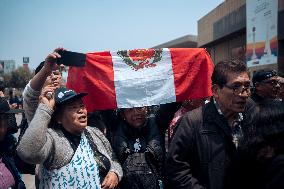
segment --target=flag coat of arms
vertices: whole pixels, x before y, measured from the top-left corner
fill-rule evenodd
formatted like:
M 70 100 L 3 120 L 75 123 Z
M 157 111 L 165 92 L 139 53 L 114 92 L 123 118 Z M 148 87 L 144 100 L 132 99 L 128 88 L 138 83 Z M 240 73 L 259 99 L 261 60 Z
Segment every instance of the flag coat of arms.
M 173 102 L 180 102 L 187 99 L 194 99 L 208 97 L 212 96 L 211 87 L 211 77 L 213 70 L 213 63 L 205 49 L 201 48 L 165 48 L 163 49 L 142 49 L 130 50 L 97 52 L 84 54 L 83 63 L 80 67 L 74 66 L 69 67 L 67 82 L 67 87 L 78 92 L 86 92 L 89 94 L 84 99 L 88 111 L 99 110 L 148 106 L 168 103 Z

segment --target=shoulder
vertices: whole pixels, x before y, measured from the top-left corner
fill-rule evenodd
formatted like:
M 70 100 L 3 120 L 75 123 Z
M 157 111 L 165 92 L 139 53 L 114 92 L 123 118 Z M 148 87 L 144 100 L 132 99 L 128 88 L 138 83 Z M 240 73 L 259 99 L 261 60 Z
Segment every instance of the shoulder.
M 209 113 L 205 113 L 209 111 L 207 109 L 211 107 L 203 106 L 205 107 L 200 107 L 191 111 L 188 112 L 183 116 L 178 121 L 176 125 L 176 132 L 180 134 L 177 135 L 185 135 L 189 134 L 192 135 L 197 129 L 202 127 L 203 123 L 203 120 L 206 115 L 204 115 Z
M 90 133 L 92 136 L 101 137 L 105 137 L 105 136 L 98 128 L 94 127 L 87 126 L 86 129 L 89 133 L 90 131 Z
M 107 146 L 109 145 L 109 141 L 108 140 L 105 136 L 98 128 L 92 127 L 87 126 L 86 130 L 88 131 L 93 139 L 93 142 L 98 145 L 100 146 L 104 145 L 102 146 Z
M 184 119 L 184 121 L 188 121 L 186 122 L 191 123 L 201 122 L 203 118 L 204 108 L 208 109 L 205 107 L 200 107 L 198 108 L 188 112 L 183 116 L 181 120 Z
M 23 92 L 23 98 L 27 98 L 35 96 L 39 96 L 40 95 L 40 91 L 37 91 L 33 89 L 30 85 L 30 80 L 29 82 L 26 86 Z
M 47 132 L 48 134 L 52 140 L 52 154 L 47 160 L 44 164 L 49 169 L 57 169 L 62 167 L 68 163 L 72 159 L 74 152 L 69 141 L 68 140 L 64 135 L 62 131 L 59 129 L 48 128 Z

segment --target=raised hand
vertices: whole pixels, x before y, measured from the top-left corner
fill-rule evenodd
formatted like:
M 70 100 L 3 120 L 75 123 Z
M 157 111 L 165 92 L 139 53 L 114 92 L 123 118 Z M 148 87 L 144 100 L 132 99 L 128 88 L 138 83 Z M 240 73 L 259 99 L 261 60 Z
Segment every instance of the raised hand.
M 51 53 L 46 57 L 44 65 L 44 68 L 46 72 L 51 73 L 53 69 L 54 70 L 59 66 L 56 63 L 57 59 L 62 57 L 60 55 L 58 52 L 63 50 L 67 50 L 61 47 L 58 48 L 57 48 Z
M 39 98 L 40 102 L 48 106 L 49 108 L 54 109 L 55 104 L 54 95 L 54 91 L 56 88 L 56 87 L 48 85 L 49 86 L 44 87 L 42 90 L 41 94 Z

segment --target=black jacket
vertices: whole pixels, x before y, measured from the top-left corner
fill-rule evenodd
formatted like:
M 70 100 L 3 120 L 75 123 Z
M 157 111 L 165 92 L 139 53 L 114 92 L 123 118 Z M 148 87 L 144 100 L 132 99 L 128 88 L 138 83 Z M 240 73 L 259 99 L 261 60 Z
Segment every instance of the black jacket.
M 154 118 L 149 118 L 145 124 L 145 125 L 140 128 L 133 128 L 127 125 L 128 124 L 124 121 L 121 122 L 115 134 L 113 144 L 113 148 L 116 153 L 121 164 L 124 172 L 124 176 L 121 183 L 120 187 L 130 189 L 145 188 L 154 189 L 158 188 L 158 180 L 161 179 L 161 174 L 164 158 L 164 156 L 162 144 L 162 140 Z
M 264 178 L 265 186 L 266 189 L 273 189 L 284 188 L 284 155 L 282 154 L 280 155 L 278 155 L 272 159 L 269 165 L 268 165 L 266 169 Z
M 166 174 L 167 188 L 173 189 L 194 188 L 207 188 L 214 189 L 233 188 L 234 183 L 232 181 L 233 174 L 238 176 L 238 174 L 234 172 L 234 159 L 236 158 L 237 150 L 232 141 L 232 137 L 231 130 L 225 117 L 219 114 L 212 100 L 211 102 L 202 107 L 199 108 L 188 113 L 180 120 L 178 128 L 174 136 L 170 146 L 168 156 L 166 162 Z M 244 134 L 250 127 L 250 123 L 243 121 L 241 126 Z M 244 115 L 244 120 L 248 120 L 245 113 Z

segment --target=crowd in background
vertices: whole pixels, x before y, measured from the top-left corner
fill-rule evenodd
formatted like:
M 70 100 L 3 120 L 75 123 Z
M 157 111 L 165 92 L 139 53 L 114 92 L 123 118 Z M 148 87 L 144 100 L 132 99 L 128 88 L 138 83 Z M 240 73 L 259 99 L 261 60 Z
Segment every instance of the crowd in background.
M 284 188 L 284 78 L 278 76 L 276 71 L 267 69 L 258 71 L 250 79 L 248 69 L 243 61 L 237 60 L 228 60 L 216 63 L 212 77 L 212 97 L 197 99 L 189 99 L 182 102 L 165 104 L 151 107 L 140 107 L 111 110 L 88 112 L 82 99 L 88 94 L 75 92 L 62 85 L 60 69 L 56 62 L 60 57 L 59 51 L 64 48 L 57 48 L 36 68 L 35 75 L 26 86 L 22 94 L 9 93 L 9 97 L 5 96 L 5 87 L 0 85 L 0 147 L 0 188 L 26 188 L 20 176 L 25 173 L 36 175 L 36 188 L 120 188 L 124 189 L 193 188 Z M 23 112 L 23 118 L 20 126 L 16 125 L 15 114 Z M 18 139 L 13 134 L 20 132 Z

